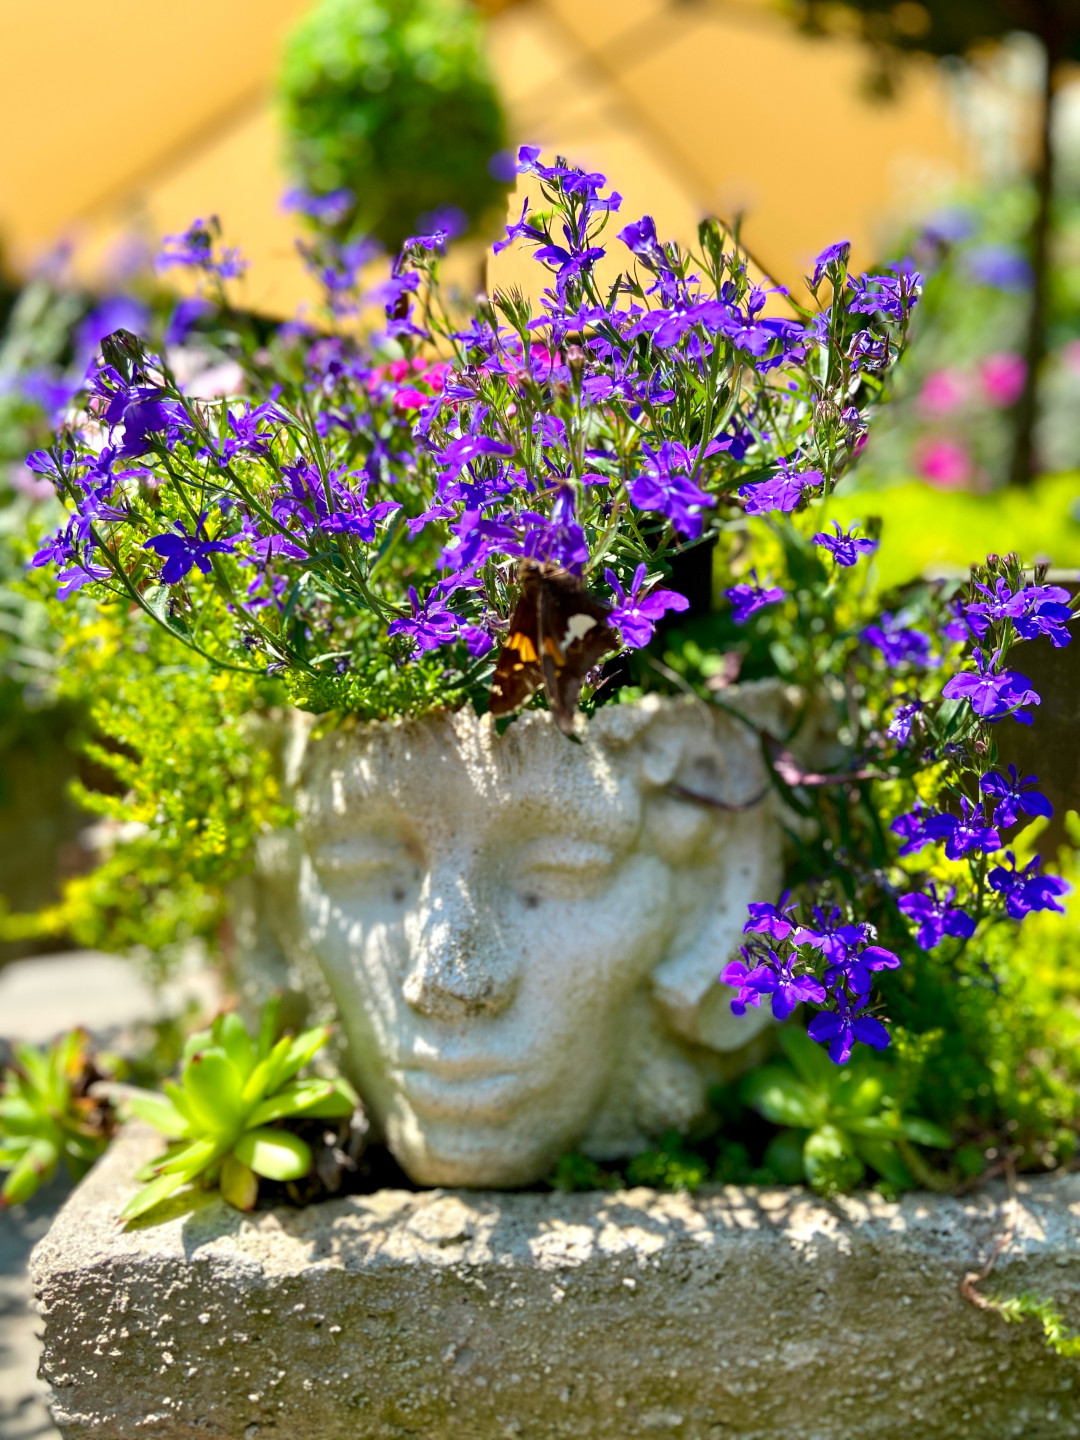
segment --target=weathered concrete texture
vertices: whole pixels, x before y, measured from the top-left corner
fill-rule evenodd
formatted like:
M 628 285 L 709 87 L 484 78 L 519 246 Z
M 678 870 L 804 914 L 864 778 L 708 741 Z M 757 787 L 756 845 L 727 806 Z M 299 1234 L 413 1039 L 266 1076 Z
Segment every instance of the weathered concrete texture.
M 151 1145 L 135 1131 L 124 1137 L 68 1204 L 34 1254 L 33 1272 L 45 1321 L 44 1371 L 55 1392 L 55 1414 L 69 1440 L 187 1440 L 192 1434 L 241 1440 L 493 1440 L 571 1436 L 592 1440 L 668 1434 L 690 1440 L 895 1440 L 1044 1440 L 1080 1436 L 1075 1365 L 1047 1353 L 1035 1326 L 1008 1327 L 962 1301 L 957 1285 L 1002 1231 L 1004 1194 L 985 1192 L 963 1201 L 917 1195 L 893 1206 L 865 1196 L 830 1207 L 798 1190 L 723 1190 L 688 1198 L 637 1189 L 615 1195 L 463 1192 L 387 1192 L 247 1218 L 208 1197 L 194 1210 L 173 1209 L 163 1222 L 123 1234 L 114 1220 Z M 994 1290 L 1051 1292 L 1075 1316 L 1080 1298 L 1080 1176 L 1022 1183 L 1017 1236 L 994 1272 Z

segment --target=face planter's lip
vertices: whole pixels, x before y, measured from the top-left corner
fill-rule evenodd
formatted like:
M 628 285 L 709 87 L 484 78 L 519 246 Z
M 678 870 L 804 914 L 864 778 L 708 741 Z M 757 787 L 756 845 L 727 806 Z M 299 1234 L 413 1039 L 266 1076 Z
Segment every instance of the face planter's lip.
M 514 1112 L 527 1092 L 520 1075 L 514 1072 L 493 1070 L 478 1063 L 467 1068 L 461 1065 L 414 1064 L 398 1067 L 390 1072 L 412 1109 L 422 1116 L 456 1118 L 468 1115 L 470 1119 L 499 1122 Z

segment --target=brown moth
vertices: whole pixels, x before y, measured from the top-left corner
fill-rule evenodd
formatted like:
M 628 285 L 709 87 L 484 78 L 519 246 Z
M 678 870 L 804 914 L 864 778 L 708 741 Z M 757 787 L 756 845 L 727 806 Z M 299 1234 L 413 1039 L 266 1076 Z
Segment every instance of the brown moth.
M 616 632 L 606 623 L 612 609 L 586 592 L 580 579 L 552 562 L 522 561 L 519 568 L 519 596 L 510 623 L 509 633 L 499 655 L 490 693 L 490 711 L 498 717 L 518 709 L 542 684 L 559 728 L 568 735 L 572 731 L 579 697 L 586 675 L 604 656 L 620 647 Z

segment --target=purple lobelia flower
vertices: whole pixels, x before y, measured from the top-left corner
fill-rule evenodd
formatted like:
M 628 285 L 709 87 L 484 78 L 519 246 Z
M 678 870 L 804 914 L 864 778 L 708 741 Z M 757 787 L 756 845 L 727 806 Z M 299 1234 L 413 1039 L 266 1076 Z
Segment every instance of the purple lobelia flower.
M 1065 914 L 1065 907 L 1059 902 L 1072 888 L 1070 884 L 1059 877 L 1040 873 L 1042 861 L 1036 854 L 1024 869 L 1017 869 L 1014 853 L 1010 851 L 1006 853 L 1006 863 L 991 870 L 987 878 L 990 888 L 1004 895 L 1006 911 L 1013 920 L 1020 920 L 1033 911 L 1050 910 Z
M 195 566 L 204 574 L 210 574 L 212 567 L 210 556 L 216 553 L 230 553 L 236 541 L 228 539 L 206 539 L 204 527 L 208 512 L 203 512 L 199 517 L 195 535 L 189 534 L 184 521 L 176 521 L 174 532 L 155 536 L 145 542 L 143 548 L 151 549 L 165 560 L 159 576 L 164 584 L 178 584 Z
M 856 948 L 847 951 L 842 958 L 829 965 L 825 972 L 824 981 L 830 992 L 837 993 L 841 986 L 845 986 L 849 994 L 860 996 L 868 993 L 872 984 L 872 973 L 885 969 L 897 969 L 901 963 L 900 958 L 893 952 L 878 945 L 865 945 L 860 949 Z
M 1020 249 L 1014 246 L 1000 243 L 987 243 L 970 251 L 967 258 L 968 271 L 977 282 L 1007 293 L 1020 293 L 1029 288 L 1032 282 L 1032 270 L 1030 262 Z
M 640 221 L 629 223 L 617 236 L 630 249 L 632 253 L 652 268 L 669 268 L 666 255 L 658 239 L 654 218 L 646 214 Z
M 736 624 L 744 624 L 756 613 L 767 605 L 779 602 L 785 598 L 784 591 L 779 587 L 759 584 L 756 569 L 749 572 L 751 579 L 728 588 L 723 593 L 732 605 L 733 617 Z
M 211 216 L 209 221 L 195 220 L 184 233 L 164 237 L 157 261 L 158 268 L 162 270 L 175 266 L 198 269 L 223 279 L 237 278 L 245 272 L 247 265 L 237 248 L 227 248 L 215 255 L 215 245 L 220 233 L 220 225 L 216 216 Z
M 849 240 L 842 240 L 827 247 L 816 257 L 814 273 L 812 279 L 812 287 L 816 290 L 830 267 L 846 267 L 850 254 L 851 245 Z
M 814 475 L 820 480 L 819 472 L 809 472 L 803 477 L 793 474 L 785 467 L 775 476 L 763 482 L 742 486 L 738 492 L 740 498 L 744 500 L 747 514 L 752 516 L 777 512 L 787 513 L 793 511 L 804 497 L 804 480 Z
M 162 340 L 166 346 L 177 346 L 183 344 L 195 326 L 202 320 L 206 319 L 214 311 L 211 302 L 199 296 L 181 298 L 176 304 L 167 323 Z
M 792 940 L 795 945 L 808 945 L 820 951 L 829 964 L 839 964 L 864 938 L 861 927 L 844 919 L 842 910 L 835 905 L 828 912 L 816 905 L 812 910 L 813 925 L 799 925 Z
M 927 812 L 920 801 L 916 800 L 911 811 L 897 816 L 890 824 L 889 829 L 903 841 L 898 852 L 899 857 L 903 857 L 916 852 L 929 842 L 929 837 L 926 831 Z
M 540 243 L 545 242 L 546 237 L 543 231 L 526 220 L 529 203 L 527 197 L 523 202 L 522 211 L 519 220 L 506 226 L 506 237 L 494 243 L 493 250 L 496 255 L 521 237 Z
M 340 224 L 347 216 L 355 200 L 354 191 L 343 187 L 329 192 L 315 193 L 299 188 L 290 189 L 282 197 L 281 206 L 283 210 L 299 213 L 323 225 L 332 226 Z
M 943 896 L 939 896 L 935 884 L 931 882 L 928 893 L 918 892 L 903 896 L 898 901 L 899 910 L 916 926 L 916 940 L 920 948 L 928 951 L 934 949 L 947 936 L 967 939 L 974 933 L 976 922 L 967 912 L 951 903 L 955 896 L 955 887 L 951 887 Z
M 797 908 L 797 903 L 789 898 L 790 892 L 785 892 L 776 905 L 762 902 L 753 902 L 748 905 L 748 919 L 744 927 L 744 933 L 764 934 L 777 941 L 782 941 L 788 937 L 796 927 L 797 922 L 793 917 L 793 913 Z
M 105 580 L 111 577 L 114 572 L 108 567 L 95 564 L 88 558 L 80 562 L 74 563 L 58 574 L 58 585 L 57 598 L 64 601 L 73 593 L 88 583 Z
M 1032 716 L 1022 707 L 1040 704 L 1041 697 L 1033 690 L 1025 677 L 1017 672 L 995 670 L 1001 658 L 999 650 L 988 658 L 982 650 L 976 648 L 974 654 L 978 668 L 976 672 L 965 672 L 950 679 L 941 692 L 946 699 L 960 698 L 968 700 L 976 714 L 988 721 L 994 721 L 1008 715 L 1024 724 L 1031 724 Z
M 838 565 L 846 569 L 857 564 L 862 555 L 873 554 L 879 547 L 879 541 L 859 535 L 853 523 L 845 533 L 838 521 L 832 520 L 835 534 L 831 536 L 825 532 L 819 532 L 814 535 L 814 543 L 829 551 Z
M 923 709 L 922 701 L 917 700 L 901 703 L 895 709 L 886 730 L 887 736 L 896 741 L 900 747 L 905 746 L 910 739 L 913 725 L 915 718 Z
M 630 481 L 628 491 L 631 500 L 640 510 L 657 512 L 666 516 L 685 539 L 696 539 L 701 535 L 703 527 L 702 509 L 716 505 L 715 500 L 697 486 L 688 473 L 694 463 L 685 447 L 665 440 L 656 451 L 646 444 L 641 447 L 646 467 L 643 474 Z
M 931 641 L 923 632 L 905 624 L 901 616 L 895 616 L 890 612 L 882 612 L 876 624 L 865 627 L 860 634 L 860 639 L 878 649 L 889 668 L 905 663 L 923 667 L 931 665 Z
M 929 817 L 925 824 L 925 834 L 928 839 L 945 842 L 945 853 L 950 860 L 958 860 L 972 853 L 991 853 L 1001 847 L 1001 839 L 997 829 L 985 824 L 981 812 L 973 806 L 966 796 L 960 796 L 960 802 L 962 813 L 960 817 L 947 813 L 941 813 Z
M 796 973 L 795 966 L 799 963 L 797 955 L 790 955 L 783 960 L 771 948 L 762 962 L 751 969 L 742 961 L 732 961 L 721 974 L 721 981 L 739 987 L 739 994 L 731 1003 L 732 1012 L 738 1015 L 745 1013 L 746 1004 L 759 1005 L 763 996 L 770 995 L 773 1014 L 777 1020 L 784 1020 L 801 1003 L 822 1004 L 826 998 L 826 990 L 812 973 Z M 747 961 L 755 957 L 745 947 L 742 953 Z
M 436 463 L 441 467 L 445 467 L 440 477 L 441 481 L 455 479 L 466 466 L 485 456 L 499 456 L 504 457 L 513 455 L 513 446 L 480 434 L 467 434 L 451 441 L 444 449 L 435 455 Z
M 836 1010 L 819 1013 L 810 1021 L 807 1032 L 810 1038 L 819 1043 L 827 1045 L 830 1058 L 835 1064 L 841 1065 L 846 1063 L 856 1042 L 860 1042 L 878 1050 L 886 1049 L 890 1043 L 890 1037 L 884 1025 L 873 1017 L 860 1013 L 869 1002 L 866 998 L 856 1002 L 850 1000 L 841 993 L 834 995 Z
M 387 628 L 387 634 L 391 636 L 403 634 L 413 639 L 415 646 L 413 654 L 417 655 L 454 642 L 458 638 L 459 618 L 446 608 L 436 591 L 432 592 L 421 606 L 415 587 L 410 587 L 409 594 L 412 616 L 393 620 Z
M 527 558 L 542 561 L 553 561 L 574 574 L 580 574 L 589 557 L 588 546 L 583 529 L 576 519 L 576 499 L 574 489 L 569 485 L 560 485 L 549 517 L 529 511 L 520 511 L 516 519 L 526 527 L 520 553 Z
M 972 632 L 979 638 L 984 637 L 992 624 L 1011 621 L 1021 639 L 1033 639 L 1045 633 L 1057 649 L 1070 644 L 1071 636 L 1068 626 L 1075 617 L 1069 603 L 1070 595 L 1064 587 L 1040 585 L 1023 586 L 1013 593 L 1004 577 L 998 577 L 993 588 L 978 582 L 975 587 L 985 598 L 963 606 L 963 614 Z
M 655 589 L 642 596 L 641 589 L 647 574 L 647 566 L 644 562 L 636 568 L 629 592 L 625 591 L 613 570 L 605 569 L 605 579 L 619 601 L 608 618 L 617 629 L 625 648 L 642 648 L 650 642 L 656 625 L 668 611 L 683 612 L 689 608 L 689 601 L 686 596 L 668 589 Z
M 1007 777 L 996 771 L 989 771 L 980 778 L 980 791 L 995 802 L 993 819 L 996 826 L 1007 828 L 1015 824 L 1021 815 L 1050 817 L 1053 813 L 1053 806 L 1046 796 L 1034 788 L 1039 778 L 1035 776 L 1021 777 L 1015 765 L 1009 764 Z

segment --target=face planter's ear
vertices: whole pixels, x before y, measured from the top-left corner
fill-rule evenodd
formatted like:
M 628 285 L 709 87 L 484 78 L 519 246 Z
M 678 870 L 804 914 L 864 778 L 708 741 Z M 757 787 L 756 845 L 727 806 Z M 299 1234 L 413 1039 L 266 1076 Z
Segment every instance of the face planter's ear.
M 653 973 L 653 1000 L 666 1026 L 680 1038 L 719 1051 L 739 1050 L 772 1021 L 767 1008 L 736 1017 L 730 1012 L 731 988 L 717 982 L 721 970 L 739 951 L 749 902 L 776 899 L 783 885 L 782 835 L 773 794 L 761 755 L 759 727 L 780 734 L 793 699 L 778 685 L 752 687 L 748 697 L 730 691 L 731 708 L 747 719 L 692 701 L 660 710 L 636 744 L 642 786 L 649 803 L 648 829 L 654 846 L 671 868 L 675 884 L 678 921 L 671 950 Z

